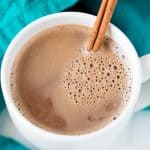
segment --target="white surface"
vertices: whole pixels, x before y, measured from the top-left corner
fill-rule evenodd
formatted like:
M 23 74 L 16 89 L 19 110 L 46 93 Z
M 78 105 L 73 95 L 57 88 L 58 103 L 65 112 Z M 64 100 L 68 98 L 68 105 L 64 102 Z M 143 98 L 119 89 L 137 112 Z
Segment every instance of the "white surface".
M 116 142 L 112 145 L 110 150 L 150 150 L 150 109 L 148 110 L 147 110 L 135 113 L 131 121 L 128 126 L 125 130 L 120 136 Z M 4 110 L 0 117 L 0 134 L 7 136 L 12 137 L 17 140 L 29 147 L 31 149 L 35 150 L 35 148 L 27 141 L 21 136 L 14 126 L 6 110 Z M 140 98 L 142 99 L 146 99 L 150 101 L 150 91 L 149 93 L 150 85 L 150 79 L 148 82 L 142 85 L 142 89 Z M 102 149 L 102 147 L 99 148 Z M 148 98 L 149 96 L 149 100 Z

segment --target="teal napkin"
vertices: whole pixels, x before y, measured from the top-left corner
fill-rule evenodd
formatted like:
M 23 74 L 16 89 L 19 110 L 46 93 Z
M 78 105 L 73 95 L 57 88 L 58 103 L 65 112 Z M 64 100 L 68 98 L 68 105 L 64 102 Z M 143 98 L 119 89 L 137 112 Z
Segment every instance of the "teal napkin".
M 0 65 L 2 60 L 2 59 L 7 47 L 16 34 L 26 25 L 38 18 L 42 16 L 61 11 L 73 5 L 78 1 L 78 6 L 82 6 L 89 12 L 96 15 L 101 1 L 99 0 L 0 0 Z M 150 53 L 150 9 L 149 11 L 150 4 L 150 0 L 119 0 L 117 7 L 115 11 L 111 22 L 118 26 L 128 37 L 134 45 L 137 51 L 139 56 L 142 56 L 146 54 Z M 16 143 L 16 141 L 2 137 L 0 135 L 0 150 L 10 150 L 14 149 L 19 150 L 27 150 L 21 145 Z M 0 112 L 4 108 L 4 104 L 2 94 L 0 89 Z
M 0 136 L 0 150 L 28 150 L 30 149 L 26 148 L 22 145 L 15 141 L 15 140 Z

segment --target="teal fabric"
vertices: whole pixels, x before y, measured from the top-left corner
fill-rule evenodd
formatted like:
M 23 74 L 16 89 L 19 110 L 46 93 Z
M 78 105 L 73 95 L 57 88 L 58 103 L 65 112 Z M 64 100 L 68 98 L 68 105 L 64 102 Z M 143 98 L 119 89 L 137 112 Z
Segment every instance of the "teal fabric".
M 0 150 L 28 150 L 30 149 L 26 148 L 25 147 L 14 140 L 12 139 L 0 136 Z
M 0 114 L 3 109 L 5 105 L 3 99 L 3 97 L 1 87 L 0 88 Z
M 4 54 L 9 44 L 14 37 L 23 27 L 39 17 L 53 13 L 61 11 L 73 5 L 78 1 L 80 5 L 84 6 L 89 12 L 96 15 L 101 1 L 99 0 L 0 0 L 0 66 Z M 150 9 L 149 11 L 150 4 L 150 0 L 117 0 L 119 1 L 116 9 L 112 19 L 112 23 L 116 25 L 127 35 L 134 45 L 137 51 L 139 56 L 142 56 L 146 54 L 150 53 Z M 26 148 L 19 144 L 18 144 L 13 140 L 5 138 L 0 136 L 0 150 L 10 150 L 14 149 L 19 150 L 26 150 Z M 4 104 L 1 89 L 0 92 L 0 112 L 4 108 Z

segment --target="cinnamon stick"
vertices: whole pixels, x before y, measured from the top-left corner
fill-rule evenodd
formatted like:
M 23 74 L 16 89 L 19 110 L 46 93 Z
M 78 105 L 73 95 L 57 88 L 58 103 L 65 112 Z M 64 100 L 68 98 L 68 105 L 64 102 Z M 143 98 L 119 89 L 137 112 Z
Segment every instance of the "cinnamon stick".
M 90 50 L 93 48 L 94 44 L 95 41 L 98 33 L 98 31 L 101 25 L 102 21 L 104 15 L 108 0 L 103 0 L 100 8 L 99 9 L 98 13 L 94 26 L 92 30 L 92 32 L 89 39 L 87 47 L 89 51 Z
M 93 28 L 92 33 L 88 42 L 87 46 L 88 50 L 97 51 L 99 50 L 103 42 L 104 37 L 110 21 L 116 5 L 117 4 L 117 0 L 103 0 L 101 6 L 99 10 L 98 15 Z

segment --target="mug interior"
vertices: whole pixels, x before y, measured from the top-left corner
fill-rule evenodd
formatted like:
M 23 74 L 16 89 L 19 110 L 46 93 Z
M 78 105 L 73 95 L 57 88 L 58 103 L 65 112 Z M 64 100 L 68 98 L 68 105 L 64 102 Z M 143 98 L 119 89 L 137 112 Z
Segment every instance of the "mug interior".
M 17 35 L 13 40 L 9 46 L 4 57 L 2 65 L 1 74 L 1 80 L 2 88 L 6 104 L 9 112 L 13 112 L 16 117 L 20 120 L 25 123 L 28 128 L 31 128 L 31 130 L 34 130 L 40 134 L 45 134 L 45 136 L 49 136 L 53 135 L 54 138 L 54 136 L 58 139 L 64 140 L 65 139 L 70 140 L 74 139 L 87 138 L 91 136 L 95 136 L 97 134 L 103 133 L 107 130 L 112 128 L 122 121 L 129 111 L 133 111 L 134 106 L 136 102 L 139 93 L 141 82 L 141 77 L 140 72 L 141 74 L 140 66 L 137 54 L 133 46 L 126 36 L 116 27 L 112 24 L 110 24 L 107 31 L 107 35 L 113 39 L 124 51 L 125 53 L 128 57 L 130 62 L 129 62 L 133 68 L 133 91 L 130 102 L 126 108 L 117 119 L 103 128 L 94 132 L 77 136 L 61 135 L 45 131 L 40 128 L 35 126 L 24 117 L 22 115 L 19 111 L 15 105 L 11 95 L 10 86 L 10 74 L 12 66 L 13 63 L 16 56 L 20 50 L 23 45 L 30 39 L 39 32 L 46 29 L 56 25 L 69 24 L 74 24 L 87 26 L 92 27 L 96 18 L 95 16 L 83 13 L 71 12 L 62 12 L 64 13 L 59 13 L 46 16 L 39 19 L 33 22 L 27 26 L 20 32 Z

